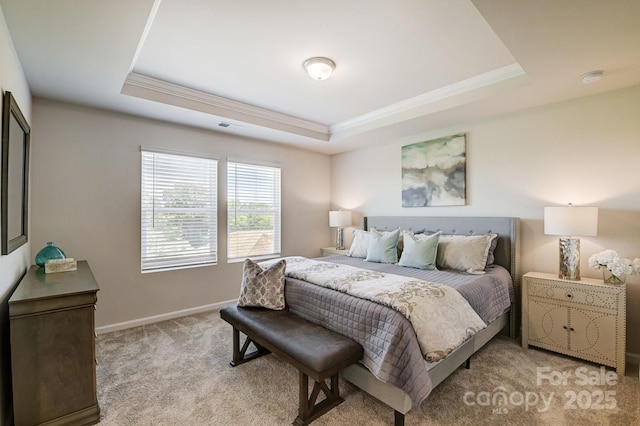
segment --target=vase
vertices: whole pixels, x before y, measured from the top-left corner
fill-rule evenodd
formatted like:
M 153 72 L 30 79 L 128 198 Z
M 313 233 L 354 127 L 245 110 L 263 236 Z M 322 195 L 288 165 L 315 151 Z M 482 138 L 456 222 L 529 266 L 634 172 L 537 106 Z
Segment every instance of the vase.
M 37 254 L 35 258 L 35 262 L 39 267 L 44 267 L 47 260 L 58 259 L 62 259 L 66 258 L 65 253 L 59 248 L 53 245 L 53 242 L 47 242 L 47 246 L 40 250 Z
M 615 275 L 606 269 L 604 269 L 603 272 L 603 279 L 605 283 L 620 285 L 625 284 L 626 276 L 627 275 L 623 275 L 619 277 Z

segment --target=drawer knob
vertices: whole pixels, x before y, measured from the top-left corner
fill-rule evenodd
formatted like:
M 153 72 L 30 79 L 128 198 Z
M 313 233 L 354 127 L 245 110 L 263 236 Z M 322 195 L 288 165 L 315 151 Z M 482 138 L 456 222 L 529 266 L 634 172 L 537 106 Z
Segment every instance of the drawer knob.
M 566 293 L 566 297 L 569 299 L 572 299 L 573 297 L 574 296 L 570 293 Z

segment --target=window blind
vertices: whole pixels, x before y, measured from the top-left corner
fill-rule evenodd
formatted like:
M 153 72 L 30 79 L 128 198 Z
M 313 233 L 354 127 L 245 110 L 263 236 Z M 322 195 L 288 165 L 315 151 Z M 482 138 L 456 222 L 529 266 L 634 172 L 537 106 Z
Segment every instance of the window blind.
M 227 164 L 228 226 L 228 261 L 250 258 L 273 256 L 279 256 L 281 249 L 281 171 L 280 167 L 274 167 L 230 161 Z
M 147 272 L 215 264 L 217 260 L 217 159 L 150 151 L 142 149 L 141 215 L 141 271 Z

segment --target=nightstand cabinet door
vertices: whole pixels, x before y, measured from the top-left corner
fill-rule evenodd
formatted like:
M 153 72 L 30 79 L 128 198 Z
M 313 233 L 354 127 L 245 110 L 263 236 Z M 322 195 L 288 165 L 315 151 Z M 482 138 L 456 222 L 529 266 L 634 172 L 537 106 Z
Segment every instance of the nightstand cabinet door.
M 569 320 L 568 309 L 555 303 L 548 303 L 538 300 L 530 300 L 528 304 L 529 311 L 528 332 L 528 344 L 545 348 L 557 351 L 566 351 L 568 348 L 568 335 L 566 326 Z
M 525 349 L 530 345 L 561 353 L 616 368 L 619 375 L 624 375 L 625 369 L 626 331 L 626 286 L 605 284 L 600 280 L 585 278 L 579 281 L 562 280 L 555 275 L 531 272 L 523 276 L 522 287 L 522 345 Z
M 616 333 L 611 331 L 616 330 L 616 315 L 606 312 L 577 308 L 570 308 L 570 324 L 572 329 L 569 333 L 569 350 L 577 354 L 578 357 L 597 361 L 605 365 L 616 366 L 616 352 L 611 349 L 616 348 L 617 344 L 616 339 Z

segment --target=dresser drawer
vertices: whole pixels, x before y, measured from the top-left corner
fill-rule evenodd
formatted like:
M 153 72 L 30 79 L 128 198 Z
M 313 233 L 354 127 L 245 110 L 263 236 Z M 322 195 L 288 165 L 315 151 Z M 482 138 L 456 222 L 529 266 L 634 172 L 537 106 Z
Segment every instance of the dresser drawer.
M 547 280 L 534 279 L 529 278 L 528 283 L 527 292 L 528 296 L 560 301 L 569 302 L 602 308 L 616 310 L 618 305 L 618 298 L 623 288 L 595 286 L 594 287 L 582 285 L 574 286 L 565 282 L 554 282 Z

